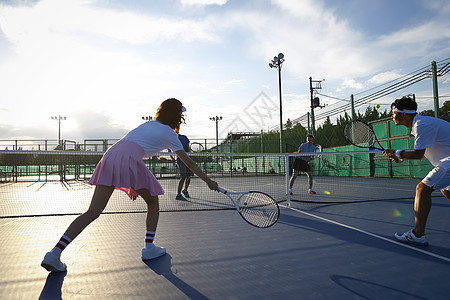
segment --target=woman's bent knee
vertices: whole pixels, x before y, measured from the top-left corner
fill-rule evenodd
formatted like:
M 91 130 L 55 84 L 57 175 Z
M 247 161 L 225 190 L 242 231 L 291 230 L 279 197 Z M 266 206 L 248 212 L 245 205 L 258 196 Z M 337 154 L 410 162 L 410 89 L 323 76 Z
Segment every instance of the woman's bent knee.
M 100 214 L 101 216 L 101 211 L 92 210 L 88 210 L 82 215 L 85 217 L 91 222 L 98 218 L 99 218 Z
M 159 197 L 157 196 L 151 196 L 147 198 L 144 198 L 144 199 L 148 206 L 158 206 L 159 204 Z

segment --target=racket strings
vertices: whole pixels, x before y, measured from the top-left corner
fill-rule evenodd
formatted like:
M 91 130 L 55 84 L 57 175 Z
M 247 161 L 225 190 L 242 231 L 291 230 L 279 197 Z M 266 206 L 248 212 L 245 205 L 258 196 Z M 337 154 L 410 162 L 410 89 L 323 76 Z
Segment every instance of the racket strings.
M 262 193 L 247 193 L 240 201 L 239 206 L 242 217 L 250 223 L 259 227 L 268 227 L 274 224 L 278 220 L 279 214 L 279 209 L 275 201 L 269 196 Z
M 364 147 L 370 147 L 374 145 L 375 141 L 375 137 L 372 131 L 366 124 L 358 122 L 354 122 L 349 124 L 350 125 L 346 127 L 346 135 L 349 140 L 354 144 L 360 145 Z

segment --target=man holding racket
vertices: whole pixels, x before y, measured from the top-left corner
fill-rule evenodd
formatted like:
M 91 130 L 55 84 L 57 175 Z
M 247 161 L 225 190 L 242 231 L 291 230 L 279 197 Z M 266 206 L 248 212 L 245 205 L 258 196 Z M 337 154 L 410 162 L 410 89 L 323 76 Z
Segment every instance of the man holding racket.
M 402 234 L 397 232 L 394 237 L 401 242 L 418 245 L 427 246 L 428 242 L 425 233 L 426 222 L 431 208 L 431 194 L 433 190 L 440 190 L 445 197 L 450 201 L 450 123 L 441 119 L 425 116 L 421 116 L 416 112 L 417 108 L 417 104 L 414 99 L 408 96 L 403 97 L 395 100 L 391 105 L 393 122 L 398 126 L 401 125 L 411 129 L 411 134 L 415 136 L 415 144 L 413 150 L 402 150 L 388 149 L 383 152 L 385 156 L 398 163 L 406 159 L 421 159 L 425 157 L 436 167 L 427 174 L 427 175 L 416 187 L 416 193 L 414 205 L 415 217 L 415 224 L 414 228 Z
M 289 182 L 289 192 L 291 196 L 293 194 L 292 187 L 299 172 L 300 171 L 305 172 L 308 178 L 309 189 L 308 192 L 310 194 L 317 194 L 313 189 L 312 191 L 313 182 L 313 178 L 310 167 L 309 163 L 315 156 L 299 156 L 295 158 L 293 166 L 292 175 Z M 314 134 L 307 134 L 306 139 L 306 143 L 301 144 L 298 150 L 299 153 L 306 152 L 316 152 L 316 146 L 314 145 L 315 139 Z

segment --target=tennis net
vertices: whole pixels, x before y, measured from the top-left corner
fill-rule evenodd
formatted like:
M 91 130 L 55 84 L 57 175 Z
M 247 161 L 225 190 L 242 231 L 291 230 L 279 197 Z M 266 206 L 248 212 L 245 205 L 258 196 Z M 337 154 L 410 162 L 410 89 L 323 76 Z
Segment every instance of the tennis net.
M 288 188 L 292 163 L 296 156 L 310 156 L 304 153 L 287 154 L 269 153 L 194 153 L 189 154 L 204 172 L 223 187 L 231 191 L 260 191 L 271 195 L 277 202 L 294 201 L 317 203 L 340 203 L 389 199 L 402 199 L 414 197 L 414 187 L 418 180 L 401 172 L 393 171 L 389 160 L 376 151 L 354 151 L 350 152 L 324 152 L 310 162 L 316 195 L 308 194 L 307 178 L 301 173 L 297 178 L 293 186 L 293 195 L 289 195 Z M 80 214 L 88 208 L 94 189 L 88 181 L 103 153 L 84 151 L 15 151 L 1 150 L 0 155 L 0 218 L 27 216 L 61 215 Z M 165 194 L 160 197 L 160 211 L 208 210 L 233 209 L 232 205 L 224 195 L 210 190 L 201 179 L 193 176 L 188 190 L 191 197 L 184 201 L 175 200 L 180 177 L 175 154 L 166 152 L 144 160 L 147 167 L 151 170 L 165 190 Z M 104 212 L 109 213 L 146 212 L 146 203 L 141 199 L 130 201 L 127 195 L 120 191 L 115 191 Z

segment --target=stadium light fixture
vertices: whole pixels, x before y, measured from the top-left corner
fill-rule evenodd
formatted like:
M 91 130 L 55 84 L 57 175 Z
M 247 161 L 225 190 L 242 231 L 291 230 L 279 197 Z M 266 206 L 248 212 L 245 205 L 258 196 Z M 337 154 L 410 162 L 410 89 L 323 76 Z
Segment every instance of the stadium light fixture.
M 60 116 L 60 115 L 58 116 L 51 116 L 51 119 L 54 120 L 58 121 L 58 144 L 57 148 L 59 149 L 60 148 L 62 149 L 61 131 L 61 121 L 68 119 L 64 116 Z
M 221 119 L 222 121 L 222 116 L 216 116 L 214 117 L 210 117 L 211 122 L 212 121 L 215 121 L 216 125 L 216 152 L 220 152 L 218 150 L 218 123 Z
M 285 61 L 283 53 L 279 53 L 276 57 L 275 55 L 274 58 L 269 64 L 269 68 L 274 68 L 278 70 L 278 75 L 279 91 L 280 111 L 280 153 L 284 152 L 283 151 L 283 133 L 282 112 L 282 100 L 281 79 L 281 71 L 283 62 Z

